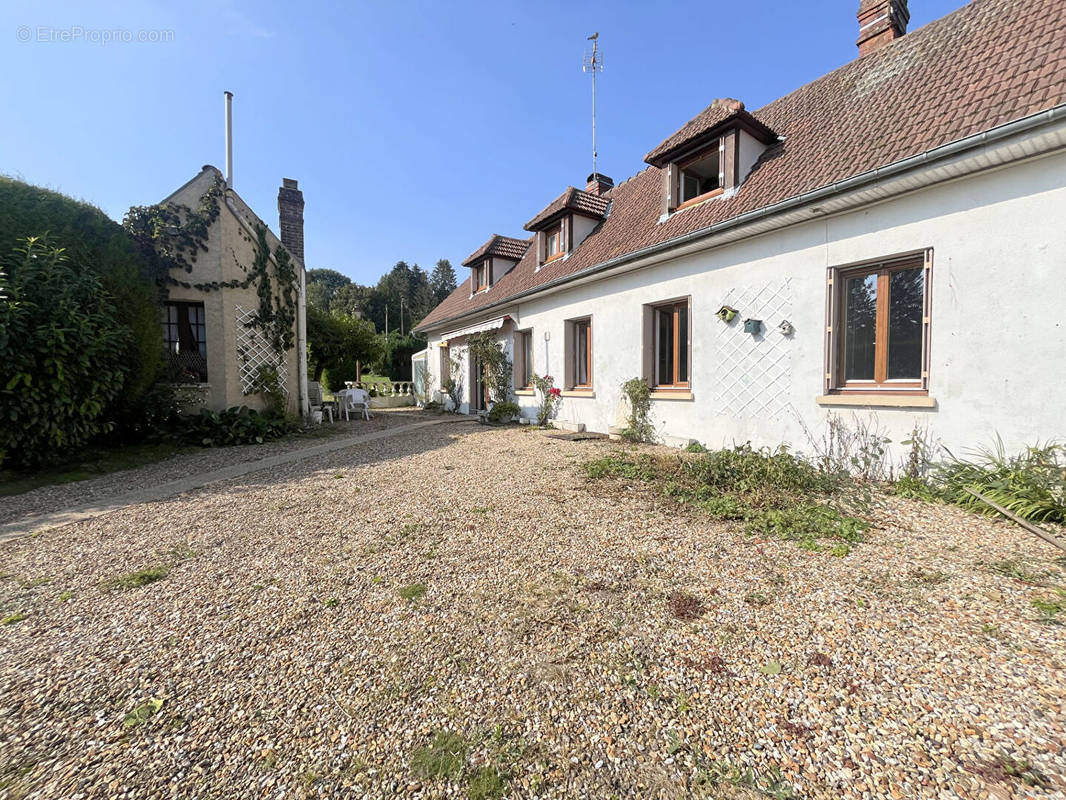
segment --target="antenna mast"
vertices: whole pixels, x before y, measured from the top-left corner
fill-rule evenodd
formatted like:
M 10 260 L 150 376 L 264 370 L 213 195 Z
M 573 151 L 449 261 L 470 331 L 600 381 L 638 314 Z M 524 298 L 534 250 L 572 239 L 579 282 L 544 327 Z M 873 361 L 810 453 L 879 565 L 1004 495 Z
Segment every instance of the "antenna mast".
M 596 74 L 604 70 L 603 56 L 598 51 L 598 32 L 586 38 L 593 42 L 591 54 L 585 53 L 583 60 L 583 72 L 592 74 L 592 138 L 593 160 L 593 175 L 597 175 L 597 164 L 596 131 Z

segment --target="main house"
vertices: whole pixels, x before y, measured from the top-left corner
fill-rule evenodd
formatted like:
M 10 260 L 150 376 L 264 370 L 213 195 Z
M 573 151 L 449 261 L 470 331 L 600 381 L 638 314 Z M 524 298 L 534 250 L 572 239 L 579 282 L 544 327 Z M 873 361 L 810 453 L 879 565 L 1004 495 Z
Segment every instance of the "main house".
M 303 196 L 295 180 L 284 178 L 278 196 L 280 239 L 250 208 L 215 167 L 209 165 L 153 208 L 173 234 L 156 249 L 164 252 L 167 269 L 162 281 L 166 292 L 161 327 L 172 379 L 192 395 L 188 404 L 216 410 L 243 405 L 262 410 L 269 392 L 277 392 L 289 413 L 307 414 L 306 276 L 303 261 Z
M 482 409 L 487 397 L 465 349 L 470 335 L 490 330 L 513 358 L 515 392 L 525 417 L 533 417 L 537 403 L 530 376 L 550 374 L 563 391 L 557 419 L 567 426 L 605 432 L 621 423 L 620 385 L 641 376 L 652 386 L 652 417 L 662 438 L 721 446 L 736 442 L 804 447 L 824 434 L 828 412 L 871 418 L 896 442 L 918 425 L 951 448 L 981 444 L 999 433 L 1011 447 L 1064 433 L 1060 409 L 1066 353 L 1066 5 L 1059 0 L 978 0 L 907 35 L 907 0 L 862 0 L 859 11 L 859 55 L 854 61 L 762 108 L 750 111 L 740 100 L 717 100 L 646 154 L 647 169 L 619 185 L 594 173 L 583 188 L 568 188 L 525 224 L 526 237 L 493 236 L 464 262 L 471 276 L 417 326 L 428 338 L 427 387 L 440 388 L 452 372 L 464 386 L 460 411 Z

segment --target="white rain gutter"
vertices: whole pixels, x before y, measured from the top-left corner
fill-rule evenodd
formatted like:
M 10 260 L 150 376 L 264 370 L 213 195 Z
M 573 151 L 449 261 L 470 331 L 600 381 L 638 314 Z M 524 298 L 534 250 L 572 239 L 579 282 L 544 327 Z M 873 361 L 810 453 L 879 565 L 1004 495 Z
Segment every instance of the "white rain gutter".
M 822 201 L 872 186 L 878 182 L 976 150 L 1043 127 L 1066 121 L 1066 103 L 1052 108 L 932 149 L 887 165 L 863 172 L 851 177 L 668 240 L 608 260 L 442 322 L 452 323 L 504 305 L 517 303 L 521 300 L 553 293 L 574 283 L 585 282 L 606 271 L 623 272 L 642 268 L 682 255 L 670 252 L 702 241 L 703 246 L 692 246 L 685 254 L 719 246 L 722 242 L 703 242 L 710 237 L 780 215 L 784 219 L 747 235 L 758 235 L 805 221 L 795 218 L 784 218 L 787 212 L 793 213 Z M 976 164 L 950 177 L 955 178 L 989 169 L 989 164 Z M 1066 145 L 1066 138 L 1055 146 L 1026 153 L 1026 158 L 1051 152 Z M 862 200 L 856 207 L 885 199 L 887 195 L 872 200 Z M 928 181 L 928 186 L 951 178 L 940 178 Z M 742 233 L 727 241 L 731 242 L 747 237 Z M 896 193 L 901 194 L 921 187 L 908 187 Z M 422 330 L 440 330 L 439 323 Z

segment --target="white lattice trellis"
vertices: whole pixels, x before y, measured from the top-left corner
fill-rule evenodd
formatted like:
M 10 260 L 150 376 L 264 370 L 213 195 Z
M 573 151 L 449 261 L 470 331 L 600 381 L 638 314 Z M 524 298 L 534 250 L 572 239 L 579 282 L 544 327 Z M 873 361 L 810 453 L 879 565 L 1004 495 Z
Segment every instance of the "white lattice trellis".
M 237 304 L 235 311 L 237 329 L 236 346 L 242 392 L 248 394 L 253 390 L 260 368 L 265 366 L 276 370 L 279 384 L 283 392 L 287 395 L 287 370 L 284 359 L 275 352 L 258 328 L 252 326 L 256 313 Z
M 716 367 L 715 404 L 724 413 L 737 416 L 775 415 L 785 412 L 789 405 L 792 380 L 792 337 L 784 336 L 777 328 L 782 320 L 792 320 L 792 294 L 790 278 L 783 281 L 756 286 L 731 289 L 721 301 L 735 308 L 740 312 L 732 324 L 714 322 L 717 329 L 714 355 Z M 744 332 L 743 319 L 760 319 L 764 325 L 758 336 Z

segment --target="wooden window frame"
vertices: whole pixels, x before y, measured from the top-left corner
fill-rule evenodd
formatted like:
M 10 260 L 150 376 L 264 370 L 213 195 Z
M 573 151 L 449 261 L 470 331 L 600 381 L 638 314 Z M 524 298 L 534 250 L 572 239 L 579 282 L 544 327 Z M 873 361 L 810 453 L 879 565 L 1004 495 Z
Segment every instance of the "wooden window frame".
M 651 373 L 649 383 L 654 391 L 688 391 L 691 387 L 691 341 L 692 319 L 690 298 L 686 297 L 651 305 L 652 321 L 649 332 L 650 341 L 645 345 L 651 348 Z M 673 334 L 673 371 L 672 380 L 668 383 L 661 381 L 658 372 L 659 358 L 659 341 L 658 315 L 665 312 L 672 314 Z M 678 380 L 680 361 L 680 343 L 681 339 L 680 320 L 680 311 L 683 307 L 686 311 L 687 324 L 684 333 L 687 346 L 685 364 L 688 379 L 683 381 Z
M 865 262 L 830 268 L 827 274 L 826 354 L 825 387 L 826 394 L 929 395 L 929 380 L 933 249 L 924 250 Z M 923 269 L 922 331 L 920 368 L 920 377 L 905 379 L 887 379 L 889 335 L 890 274 L 896 271 L 915 268 Z M 844 319 L 846 304 L 843 294 L 846 280 L 872 274 L 878 275 L 877 304 L 875 326 L 875 361 L 873 380 L 844 380 L 844 358 L 847 332 Z
M 541 262 L 542 265 L 549 263 L 564 256 L 565 252 L 563 241 L 563 223 L 562 220 L 542 232 L 544 256 Z M 549 243 L 552 235 L 555 235 L 557 239 L 557 249 L 554 253 L 549 251 Z
M 697 152 L 683 159 L 676 162 L 675 191 L 674 195 L 679 201 L 674 210 L 678 211 L 698 204 L 724 193 L 721 139 L 716 139 L 715 141 Z M 686 167 L 708 158 L 712 152 L 717 154 L 719 158 L 718 170 L 718 187 L 681 202 Z
M 439 363 L 440 373 L 440 388 L 442 392 L 445 391 L 444 386 L 445 382 L 451 379 L 451 358 L 450 347 L 447 343 L 440 346 L 440 359 Z
M 527 329 L 515 332 L 514 340 L 515 344 L 513 381 L 516 390 L 532 390 L 533 386 L 532 378 L 534 374 L 533 365 L 533 329 Z
M 566 391 L 583 392 L 592 392 L 594 385 L 593 356 L 593 339 L 592 316 L 566 320 L 565 362 L 566 372 L 564 387 Z M 586 383 L 579 383 L 577 379 L 578 373 L 578 361 L 579 355 L 583 355 L 585 360 Z M 578 349 L 579 336 L 578 332 L 583 326 L 586 330 L 584 353 L 579 354 Z

